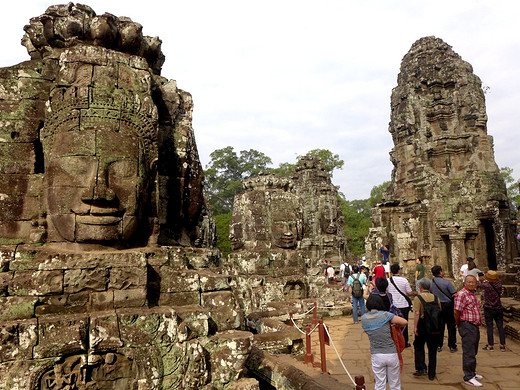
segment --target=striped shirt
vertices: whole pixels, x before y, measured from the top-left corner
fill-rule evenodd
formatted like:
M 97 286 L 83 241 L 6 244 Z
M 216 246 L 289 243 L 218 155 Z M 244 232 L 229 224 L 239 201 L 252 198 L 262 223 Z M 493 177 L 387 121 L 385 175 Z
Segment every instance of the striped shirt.
M 482 324 L 482 315 L 480 309 L 480 305 L 476 294 L 468 290 L 464 287 L 456 294 L 454 302 L 454 309 L 461 313 L 460 317 L 460 321 L 467 321 L 472 323 L 478 326 Z

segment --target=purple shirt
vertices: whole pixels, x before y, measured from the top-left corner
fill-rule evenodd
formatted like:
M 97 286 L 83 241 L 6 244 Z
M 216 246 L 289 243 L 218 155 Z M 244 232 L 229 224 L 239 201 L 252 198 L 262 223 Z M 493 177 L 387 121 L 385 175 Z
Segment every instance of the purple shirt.
M 500 297 L 502 289 L 502 285 L 500 282 L 496 282 L 490 283 L 492 282 L 484 282 L 478 283 L 478 287 L 484 289 L 484 302 L 483 306 L 489 308 L 497 309 L 501 309 L 502 307 L 501 301 Z

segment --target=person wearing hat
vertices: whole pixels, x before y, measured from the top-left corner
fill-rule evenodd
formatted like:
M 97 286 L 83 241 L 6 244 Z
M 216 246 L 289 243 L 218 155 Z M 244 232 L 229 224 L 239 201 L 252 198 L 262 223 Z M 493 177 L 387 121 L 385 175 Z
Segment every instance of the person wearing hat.
M 484 277 L 479 277 L 480 281 L 478 287 L 484 290 L 484 316 L 487 329 L 487 334 L 488 344 L 482 349 L 490 351 L 494 351 L 494 343 L 493 320 L 496 324 L 498 329 L 500 342 L 500 349 L 503 353 L 505 350 L 505 335 L 503 325 L 503 310 L 501 300 L 502 285 L 499 279 L 496 271 L 490 270 L 485 273 Z

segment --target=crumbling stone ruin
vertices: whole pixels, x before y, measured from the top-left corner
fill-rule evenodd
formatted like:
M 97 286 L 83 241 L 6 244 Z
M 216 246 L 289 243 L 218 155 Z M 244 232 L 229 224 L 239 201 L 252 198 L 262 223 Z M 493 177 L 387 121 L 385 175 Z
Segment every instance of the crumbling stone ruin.
M 230 225 L 230 239 L 233 251 L 229 256 L 229 271 L 237 273 L 245 312 L 247 313 L 254 309 L 265 309 L 267 304 L 271 302 L 320 296 L 323 283 L 322 263 L 325 258 L 338 268 L 346 256 L 344 225 L 338 194 L 322 164 L 317 158 L 305 156 L 298 162 L 295 174 L 289 177 L 267 174 L 249 178 L 244 181 L 244 191 L 235 197 L 232 219 Z
M 143 36 L 140 24 L 108 14 L 97 15 L 89 6 L 69 4 L 49 7 L 44 14 L 31 20 L 23 40 L 32 59 L 0 71 L 0 389 L 174 389 L 224 388 L 240 382 L 253 342 L 253 333 L 244 330 L 244 318 L 233 286 L 237 283 L 232 277 L 214 272 L 221 259 L 213 248 L 214 226 L 202 193 L 203 177 L 191 124 L 192 99 L 189 94 L 177 88 L 175 81 L 159 76 L 163 59 L 159 39 Z M 247 381 L 249 388 L 257 388 L 258 382 Z
M 506 264 L 517 254 L 510 219 L 510 212 L 505 185 L 494 159 L 492 136 L 487 134 L 485 100 L 481 81 L 473 72 L 470 64 L 462 60 L 447 43 L 434 37 L 426 37 L 415 42 L 402 61 L 397 87 L 393 89 L 391 100 L 391 119 L 389 128 L 394 144 L 390 157 L 394 166 L 390 185 L 381 204 L 373 209 L 373 226 L 366 241 L 366 249 L 369 258 L 375 259 L 383 242 L 390 244 L 391 257 L 395 261 L 407 262 L 422 256 L 428 265 L 438 264 L 455 276 L 468 255 L 475 258 L 480 269 L 505 269 Z

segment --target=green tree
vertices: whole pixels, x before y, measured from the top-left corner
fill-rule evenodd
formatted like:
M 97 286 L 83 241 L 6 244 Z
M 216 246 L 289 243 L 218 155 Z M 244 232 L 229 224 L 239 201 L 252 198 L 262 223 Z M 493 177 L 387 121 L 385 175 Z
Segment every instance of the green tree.
M 520 205 L 520 180 L 515 180 L 513 176 L 513 169 L 508 167 L 500 167 L 500 173 L 504 179 L 505 183 L 506 183 L 507 195 L 510 201 L 512 209 L 516 212 L 516 211 Z
M 343 169 L 344 161 L 340 159 L 338 154 L 335 154 L 330 151 L 326 149 L 313 149 L 306 153 L 307 156 L 318 157 L 324 165 L 327 172 L 332 176 L 334 169 Z M 303 156 L 298 156 L 299 161 Z
M 373 187 L 370 193 L 369 204 L 370 202 L 370 207 L 374 207 L 376 204 L 381 203 L 383 196 L 383 195 L 389 186 L 391 182 L 390 181 L 386 181 L 381 184 Z
M 381 202 L 383 194 L 391 183 L 387 181 L 379 185 L 374 186 L 371 191 L 369 199 L 355 200 L 349 201 L 340 196 L 340 200 L 345 221 L 345 232 L 347 239 L 347 247 L 351 253 L 357 256 L 362 255 L 365 251 L 365 239 L 372 225 L 371 218 L 372 207 Z
M 227 213 L 225 214 L 216 215 L 215 217 L 217 233 L 217 241 L 216 246 L 221 250 L 223 257 L 227 257 L 231 251 L 231 247 L 229 237 L 229 225 L 232 217 L 232 213 Z
M 223 148 L 215 150 L 210 154 L 211 160 L 205 170 L 206 184 L 206 188 L 210 204 L 215 215 L 230 213 L 232 210 L 233 201 L 236 194 L 242 190 L 242 180 L 247 177 L 258 174 L 269 169 L 267 166 L 272 163 L 271 159 L 261 152 L 252 149 L 240 151 L 238 156 L 231 146 Z

